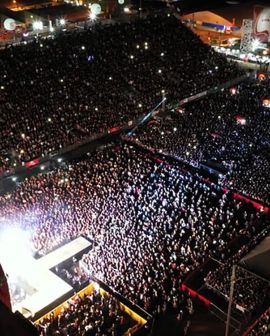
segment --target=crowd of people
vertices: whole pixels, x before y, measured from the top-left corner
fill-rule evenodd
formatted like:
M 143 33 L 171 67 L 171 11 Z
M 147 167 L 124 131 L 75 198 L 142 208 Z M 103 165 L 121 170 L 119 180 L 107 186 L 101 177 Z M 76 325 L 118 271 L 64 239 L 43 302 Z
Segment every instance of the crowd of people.
M 269 336 L 270 334 L 270 313 L 269 308 L 260 318 L 257 322 L 253 327 L 251 331 L 246 335 L 250 336 Z
M 40 321 L 37 326 L 41 336 L 119 336 L 124 334 L 130 328 L 137 323 L 131 319 L 131 317 L 122 310 L 118 301 L 112 296 L 108 294 L 102 295 L 97 291 L 91 294 L 82 296 L 77 295 L 68 301 L 65 307 L 62 308 L 60 314 L 58 315 L 51 314 Z
M 191 298 L 180 290 L 185 278 L 211 256 L 224 264 L 217 272 L 209 273 L 206 280 L 209 285 L 227 295 L 231 265 L 235 263 L 254 246 L 265 231 L 265 215 L 250 204 L 235 199 L 219 185 L 214 184 L 155 154 L 124 142 L 112 144 L 77 162 L 63 163 L 61 167 L 26 179 L 12 191 L 0 196 L 0 229 L 15 226 L 30 233 L 31 250 L 37 258 L 82 235 L 94 242 L 93 248 L 80 259 L 75 268 L 60 270 L 61 275 L 76 288 L 89 276 L 96 277 L 153 315 L 171 312 L 180 320 L 185 316 L 191 316 L 194 310 Z M 168 101 L 174 102 L 237 77 L 241 71 L 207 46 L 172 15 L 154 15 L 131 22 L 92 26 L 83 31 L 68 32 L 52 39 L 40 40 L 17 47 L 10 47 L 1 52 L 0 67 L 0 170 L 7 171 L 36 157 L 43 156 L 116 126 L 122 125 L 149 110 L 166 95 Z M 161 152 L 167 152 L 196 167 L 203 161 L 216 160 L 229 170 L 222 183 L 269 204 L 269 110 L 262 107 L 262 99 L 270 95 L 268 82 L 247 81 L 236 88 L 203 99 L 167 114 L 166 118 L 150 122 L 147 128 L 136 131 L 134 139 Z M 39 323 L 41 335 L 120 335 L 129 323 L 114 298 L 95 295 L 73 299 L 58 317 L 52 316 Z M 257 279 L 248 283 L 242 281 L 236 287 L 236 301 L 245 309 L 254 309 L 258 302 L 258 291 L 265 291 L 264 285 Z M 244 236 L 249 240 L 234 256 L 230 250 L 230 242 Z
M 229 300 L 231 280 L 232 268 L 233 265 L 239 265 L 242 258 L 246 255 L 268 235 L 270 230 L 270 224 L 268 221 L 268 227 L 266 224 L 262 231 L 257 227 L 253 227 L 245 232 L 240 232 L 245 239 L 245 241 L 236 253 L 231 256 L 215 270 L 211 270 L 207 275 L 205 279 L 206 284 L 212 289 L 224 295 L 227 300 Z M 237 266 L 235 276 L 237 280 L 235 283 L 233 300 L 234 304 L 234 307 L 240 307 L 241 311 L 251 316 L 255 308 L 259 306 L 264 301 L 270 290 L 269 282 L 257 276 L 241 266 Z
M 208 45 L 203 45 L 199 38 L 186 28 L 172 15 L 160 15 L 128 22 L 109 25 L 98 24 L 83 31 L 67 32 L 58 37 L 7 48 L 1 52 L 0 69 L 0 135 L 2 140 L 0 146 L 0 167 L 2 171 L 8 171 L 34 158 L 46 155 L 114 126 L 119 126 L 154 107 L 161 99 L 163 89 L 170 100 L 181 99 L 233 78 L 241 72 L 235 66 L 227 62 L 224 57 L 216 53 Z
M 81 259 L 81 263 L 88 272 L 106 283 L 128 299 L 154 314 L 173 310 L 177 315 L 187 307 L 185 294 L 179 292 L 179 288 L 187 275 L 211 256 L 221 260 L 226 259 L 226 248 L 233 239 L 248 231 L 262 228 L 260 222 L 263 215 L 249 204 L 232 198 L 229 193 L 224 193 L 220 187 L 209 183 L 197 176 L 180 169 L 178 165 L 168 164 L 133 146 L 125 144 L 110 146 L 87 159 L 69 164 L 57 170 L 31 177 L 23 182 L 13 192 L 0 196 L 0 219 L 10 226 L 15 225 L 31 232 L 33 251 L 39 255 L 43 255 L 60 245 L 81 235 L 85 235 L 95 242 L 95 247 Z
M 72 258 L 72 262 L 71 260 L 67 265 L 60 266 L 56 266 L 54 270 L 56 274 L 73 287 L 74 290 L 78 292 L 80 290 L 87 285 L 89 281 L 89 277 L 85 272 L 81 270 L 76 259 L 77 258 Z
M 198 167 L 202 161 L 214 160 L 223 165 L 229 171 L 224 181 L 227 187 L 233 188 L 250 196 L 269 204 L 270 200 L 269 194 L 270 186 L 269 172 L 270 168 L 269 148 L 270 142 L 269 132 L 270 122 L 269 116 L 270 112 L 269 108 L 263 106 L 263 100 L 270 97 L 269 80 L 262 82 L 254 80 L 249 80 L 232 89 L 202 99 L 170 113 L 167 118 L 160 123 L 152 123 L 145 129 L 134 136 L 140 142 L 164 151 Z

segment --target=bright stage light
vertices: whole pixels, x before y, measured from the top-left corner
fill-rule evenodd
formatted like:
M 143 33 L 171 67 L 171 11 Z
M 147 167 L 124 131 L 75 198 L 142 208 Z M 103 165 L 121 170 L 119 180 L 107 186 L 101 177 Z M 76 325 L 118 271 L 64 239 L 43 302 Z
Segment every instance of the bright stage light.
M 239 124 L 242 125 L 246 125 L 246 119 L 243 118 L 239 120 Z
M 262 103 L 263 106 L 267 108 L 270 108 L 270 98 L 268 99 L 264 99 Z
M 235 117 L 237 124 L 242 125 L 246 125 L 246 119 L 243 117 L 239 115 L 238 115 Z
M 252 51 L 254 52 L 259 46 L 260 45 L 260 41 L 258 39 L 254 39 L 252 42 Z
M 95 20 L 96 18 L 96 14 L 92 12 L 89 17 L 90 17 L 91 20 Z
M 33 261 L 31 248 L 30 241 L 30 233 L 19 228 L 11 227 L 3 227 L 0 232 L 0 261 L 6 273 L 8 274 L 9 278 L 15 279 L 21 277 L 22 274 L 27 274 L 31 273 L 32 265 Z
M 64 26 L 66 23 L 65 19 L 63 18 L 61 18 L 60 21 L 60 25 Z
M 94 282 L 93 286 L 94 286 L 95 291 L 99 293 L 100 289 L 100 287 L 98 283 Z
M 43 28 L 43 22 L 41 21 L 34 21 L 33 24 L 33 29 L 36 30 L 42 30 Z

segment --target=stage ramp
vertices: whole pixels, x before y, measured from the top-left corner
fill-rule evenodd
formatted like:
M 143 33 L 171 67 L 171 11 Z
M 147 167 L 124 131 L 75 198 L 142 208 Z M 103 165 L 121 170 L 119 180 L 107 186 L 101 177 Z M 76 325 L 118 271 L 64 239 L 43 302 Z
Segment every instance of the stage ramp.
M 45 256 L 37 260 L 33 258 L 31 266 L 31 273 L 28 268 L 26 273 L 20 275 L 18 286 L 20 286 L 27 291 L 27 298 L 13 307 L 13 311 L 19 310 L 25 317 L 35 319 L 44 314 L 47 309 L 52 309 L 53 304 L 58 304 L 74 294 L 73 288 L 63 280 L 51 271 L 52 268 L 69 259 L 91 246 L 91 242 L 83 237 L 79 237 L 59 248 Z

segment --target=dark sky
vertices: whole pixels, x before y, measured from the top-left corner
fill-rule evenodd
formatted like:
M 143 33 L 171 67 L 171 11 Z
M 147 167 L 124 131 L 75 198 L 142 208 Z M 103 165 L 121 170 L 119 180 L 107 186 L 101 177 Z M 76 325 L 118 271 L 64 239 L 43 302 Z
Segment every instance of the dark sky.
M 185 13 L 189 13 L 195 11 L 205 10 L 209 10 L 219 15 L 224 17 L 230 21 L 234 18 L 236 19 L 236 25 L 242 26 L 242 20 L 248 18 L 253 18 L 253 9 L 255 5 L 259 5 L 270 6 L 270 0 L 248 0 L 250 1 L 244 0 L 199 0 L 181 0 L 173 3 L 174 5 L 179 7 Z M 233 3 L 239 3 L 237 4 L 231 4 Z
M 270 1 L 268 0 L 260 0 L 256 1 L 252 0 L 178 0 L 180 1 L 176 2 L 182 9 L 186 11 L 201 10 L 214 9 L 228 7 L 232 9 L 237 7 L 238 5 L 231 4 L 234 3 L 238 3 L 242 5 L 244 7 L 248 7 L 253 4 L 260 4 L 270 5 Z

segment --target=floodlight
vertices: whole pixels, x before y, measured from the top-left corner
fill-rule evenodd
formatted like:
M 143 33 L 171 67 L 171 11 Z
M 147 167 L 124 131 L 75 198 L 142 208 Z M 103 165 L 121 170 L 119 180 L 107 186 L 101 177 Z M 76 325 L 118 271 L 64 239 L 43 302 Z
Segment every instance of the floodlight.
M 91 20 L 95 20 L 96 18 L 96 14 L 92 12 L 91 12 L 90 16 L 89 16 Z
M 33 24 L 33 29 L 36 30 L 42 30 L 43 28 L 43 22 L 41 21 L 34 21 Z
M 252 42 L 252 51 L 254 52 L 259 46 L 260 45 L 260 41 L 258 39 L 254 39 Z
M 66 20 L 63 18 L 61 18 L 60 21 L 60 25 L 64 26 L 66 24 Z

